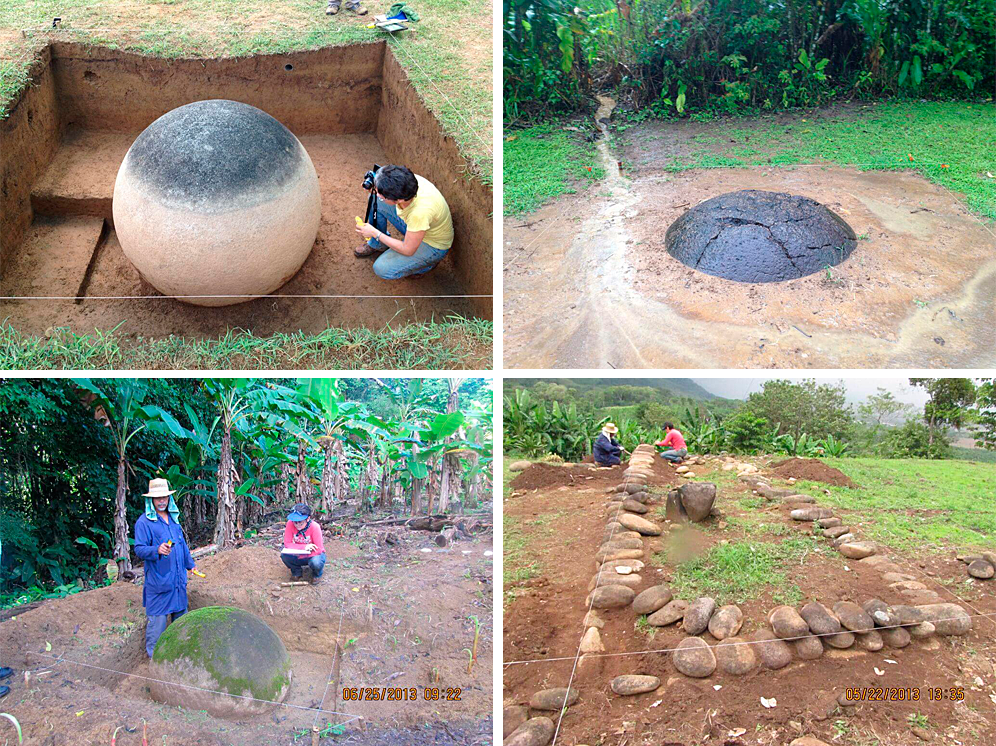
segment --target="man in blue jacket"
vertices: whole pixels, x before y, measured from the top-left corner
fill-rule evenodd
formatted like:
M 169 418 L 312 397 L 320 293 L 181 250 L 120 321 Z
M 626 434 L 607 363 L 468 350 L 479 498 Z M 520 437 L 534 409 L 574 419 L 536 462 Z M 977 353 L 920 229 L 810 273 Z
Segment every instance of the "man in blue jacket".
M 593 456 L 596 464 L 600 466 L 612 466 L 621 464 L 621 454 L 624 450 L 614 436 L 618 433 L 618 429 L 613 423 L 609 422 L 604 425 L 599 435 L 596 439 L 593 446 Z
M 179 522 L 179 510 L 174 500 L 167 479 L 152 479 L 149 485 L 145 512 L 135 523 L 135 554 L 144 561 L 145 580 L 143 587 L 143 605 L 147 613 L 146 654 L 151 658 L 158 640 L 170 622 L 170 616 L 174 621 L 187 612 L 187 571 L 193 570 L 195 566 Z

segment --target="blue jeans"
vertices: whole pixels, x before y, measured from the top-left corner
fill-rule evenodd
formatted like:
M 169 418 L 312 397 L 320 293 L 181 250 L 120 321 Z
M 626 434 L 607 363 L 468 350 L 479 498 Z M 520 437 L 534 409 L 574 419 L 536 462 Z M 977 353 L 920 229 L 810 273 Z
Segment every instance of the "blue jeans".
M 671 449 L 661 452 L 660 457 L 670 462 L 675 463 L 679 462 L 685 458 L 688 454 L 687 449 L 682 448 L 677 450 Z
M 291 571 L 292 575 L 296 578 L 302 577 L 304 567 L 310 567 L 314 578 L 320 578 L 323 572 L 326 561 L 326 554 L 324 553 L 309 558 L 286 554 L 280 555 L 283 562 Z
M 185 614 L 188 610 L 184 609 L 183 611 L 175 612 L 171 615 L 148 615 L 145 637 L 146 641 L 146 651 L 149 658 L 152 658 L 154 650 L 159 638 L 166 629 L 170 621 L 174 621 Z
M 374 263 L 373 268 L 376 275 L 382 279 L 393 280 L 426 273 L 438 264 L 446 255 L 446 250 L 441 250 L 422 242 L 416 251 L 412 256 L 407 256 L 388 248 L 374 237 L 367 242 L 370 247 L 378 250 L 387 249 Z M 386 232 L 388 222 L 404 235 L 407 230 L 406 224 L 398 215 L 395 205 L 389 205 L 378 198 L 377 209 L 377 219 L 374 225 L 382 233 Z

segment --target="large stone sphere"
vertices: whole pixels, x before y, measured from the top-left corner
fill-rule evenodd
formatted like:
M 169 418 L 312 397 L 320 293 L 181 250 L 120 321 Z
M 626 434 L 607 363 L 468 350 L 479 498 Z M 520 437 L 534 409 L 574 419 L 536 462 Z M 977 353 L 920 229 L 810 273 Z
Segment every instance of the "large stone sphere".
M 277 120 L 251 105 L 227 100 L 208 100 L 188 104 L 163 115 L 142 132 L 129 149 L 118 171 L 113 196 L 114 227 L 125 254 L 145 279 L 166 296 L 244 296 L 183 298 L 188 303 L 207 306 L 229 305 L 270 293 L 288 281 L 308 258 L 319 229 L 321 206 L 318 178 L 311 159 L 297 138 Z
M 707 274 L 735 281 L 755 283 L 783 281 L 800 278 L 839 264 L 847 259 L 856 246 L 856 234 L 843 219 L 816 201 L 802 196 L 753 190 L 744 190 L 708 199 L 689 210 L 671 224 L 665 235 L 665 250 L 684 264 Z
M 207 711 L 219 717 L 238 717 L 266 712 L 277 706 L 267 702 L 282 702 L 289 690 L 292 676 L 288 654 L 280 638 L 258 617 L 242 609 L 213 606 L 191 611 L 170 624 L 157 642 L 150 666 L 151 676 L 156 680 L 150 687 L 153 698 L 163 703 Z

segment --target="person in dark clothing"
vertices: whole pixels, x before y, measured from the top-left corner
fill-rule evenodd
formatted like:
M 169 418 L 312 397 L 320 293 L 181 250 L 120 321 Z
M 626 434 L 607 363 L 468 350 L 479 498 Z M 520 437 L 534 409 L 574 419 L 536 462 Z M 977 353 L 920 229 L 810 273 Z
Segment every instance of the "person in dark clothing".
M 5 666 L 0 668 L 0 681 L 6 680 L 12 676 L 14 672 L 11 668 Z M 10 692 L 10 687 L 6 685 L 0 685 L 0 699 Z
M 148 657 L 152 658 L 157 641 L 171 621 L 175 621 L 187 611 L 187 572 L 194 569 L 195 565 L 179 522 L 179 510 L 172 496 L 174 492 L 165 479 L 152 479 L 146 498 L 146 508 L 135 524 L 135 554 L 144 561 L 143 605 L 147 614 L 146 649 Z
M 603 427 L 601 432 L 594 442 L 593 453 L 595 463 L 601 466 L 612 466 L 621 464 L 621 455 L 624 450 L 614 436 L 618 433 L 618 428 L 612 423 L 606 423 Z

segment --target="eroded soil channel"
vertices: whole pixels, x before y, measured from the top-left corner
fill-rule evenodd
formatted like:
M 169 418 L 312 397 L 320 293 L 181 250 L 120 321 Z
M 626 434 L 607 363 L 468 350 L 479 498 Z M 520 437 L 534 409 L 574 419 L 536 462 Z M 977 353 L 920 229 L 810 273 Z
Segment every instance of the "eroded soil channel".
M 235 59 L 159 59 L 78 44 L 54 43 L 43 50 L 31 70 L 31 83 L 0 125 L 3 237 L 0 252 L 0 296 L 62 298 L 70 300 L 0 300 L 0 316 L 24 333 L 41 334 L 51 327 L 67 326 L 79 334 L 124 323 L 123 332 L 154 338 L 172 334 L 212 338 L 234 327 L 260 333 L 318 332 L 330 326 L 378 328 L 390 320 L 426 320 L 454 313 L 490 319 L 491 299 L 453 296 L 491 295 L 491 189 L 467 174 L 470 167 L 421 101 L 390 49 L 382 43 L 329 48 L 316 51 Z M 160 295 L 125 258 L 114 230 L 111 207 L 114 182 L 122 159 L 137 135 L 160 115 L 189 102 L 215 98 L 231 99 L 256 106 L 286 125 L 301 141 L 318 171 L 322 206 L 320 233 L 304 266 L 275 295 L 223 308 L 195 307 Z M 450 205 L 456 233 L 453 249 L 439 267 L 418 278 L 389 282 L 375 277 L 369 260 L 354 259 L 354 215 L 364 215 L 367 193 L 359 187 L 367 170 L 388 163 L 405 164 L 437 185 Z

